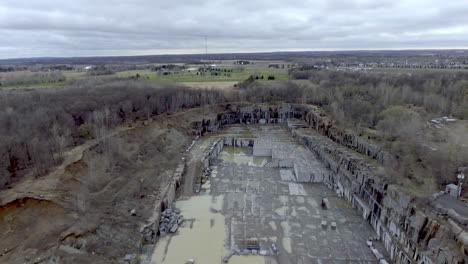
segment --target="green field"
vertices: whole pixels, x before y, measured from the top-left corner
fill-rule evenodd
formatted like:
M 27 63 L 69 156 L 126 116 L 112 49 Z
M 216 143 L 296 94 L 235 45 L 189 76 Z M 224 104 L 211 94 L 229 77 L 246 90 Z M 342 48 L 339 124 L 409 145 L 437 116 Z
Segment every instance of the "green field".
M 209 82 L 232 81 L 245 81 L 250 75 L 259 76 L 264 76 L 264 80 L 266 81 L 269 75 L 273 75 L 276 80 L 290 80 L 291 78 L 288 74 L 287 69 L 281 69 L 261 67 L 252 66 L 250 67 L 244 67 L 244 70 L 226 67 L 226 69 L 234 69 L 233 72 L 220 72 L 218 76 L 213 76 L 210 72 L 206 72 L 205 75 L 197 75 L 197 71 L 189 71 L 173 72 L 167 76 L 159 72 L 155 72 L 147 70 L 136 70 L 119 72 L 114 75 L 123 78 L 127 78 L 138 74 L 142 77 L 152 81 L 188 82 Z
M 267 64 L 246 65 L 242 66 L 227 64 L 223 64 L 216 68 L 221 70 L 219 71 L 215 71 L 218 75 L 212 75 L 209 71 L 203 74 L 200 73 L 196 70 L 173 71 L 166 75 L 162 72 L 158 72 L 149 70 L 132 70 L 117 72 L 110 75 L 96 76 L 95 78 L 115 77 L 124 79 L 134 77 L 138 74 L 142 78 L 151 81 L 176 82 L 180 83 L 187 82 L 239 82 L 244 81 L 251 76 L 259 76 L 258 81 L 268 81 L 268 76 L 274 76 L 274 80 L 284 81 L 293 79 L 288 74 L 288 70 L 279 68 L 268 68 Z M 64 86 L 68 81 L 73 80 L 80 79 L 89 77 L 85 71 L 64 71 L 63 74 L 66 78 L 66 81 L 62 82 L 47 82 L 28 84 L 24 84 L 0 86 L 0 89 L 33 88 Z M 201 65 L 192 65 L 192 68 L 196 68 Z M 224 68 L 229 71 L 224 72 Z M 260 79 L 262 75 L 264 79 Z
M 372 69 L 372 71 L 388 72 L 407 73 L 416 72 L 414 73 L 423 72 L 468 72 L 468 69 L 459 69 L 439 68 L 395 68 L 391 67 L 381 68 L 377 67 Z

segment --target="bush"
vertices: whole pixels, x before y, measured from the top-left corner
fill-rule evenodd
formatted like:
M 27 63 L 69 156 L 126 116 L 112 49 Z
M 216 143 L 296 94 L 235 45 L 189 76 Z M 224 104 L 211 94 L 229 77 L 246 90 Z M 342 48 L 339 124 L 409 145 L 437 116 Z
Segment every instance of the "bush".
M 92 131 L 93 131 L 93 124 L 88 122 L 81 124 L 78 129 L 79 137 L 85 139 L 90 139 L 94 138 Z

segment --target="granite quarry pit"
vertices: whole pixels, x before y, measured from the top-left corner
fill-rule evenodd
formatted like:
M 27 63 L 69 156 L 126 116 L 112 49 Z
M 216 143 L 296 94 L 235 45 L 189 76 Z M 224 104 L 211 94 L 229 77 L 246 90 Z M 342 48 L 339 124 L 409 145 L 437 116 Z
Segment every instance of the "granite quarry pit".
M 173 180 L 160 202 L 156 204 L 153 216 L 142 230 L 143 235 L 140 263 L 363 263 L 466 263 L 467 234 L 463 216 L 451 217 L 433 213 L 432 208 L 420 207 L 415 199 L 389 180 L 382 166 L 393 158 L 378 146 L 369 143 L 357 136 L 338 128 L 315 106 L 273 105 L 226 106 L 225 111 L 193 123 L 195 140 L 187 149 L 181 164 L 175 171 Z M 184 216 L 174 233 L 160 235 L 161 213 L 173 206 Z

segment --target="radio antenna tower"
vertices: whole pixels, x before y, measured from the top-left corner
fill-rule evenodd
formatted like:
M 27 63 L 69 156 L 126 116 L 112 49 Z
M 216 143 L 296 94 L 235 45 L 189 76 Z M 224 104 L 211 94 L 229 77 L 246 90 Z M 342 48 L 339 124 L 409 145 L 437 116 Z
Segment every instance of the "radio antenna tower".
M 204 36 L 205 46 L 205 51 L 204 66 L 204 71 L 208 70 L 207 69 L 206 64 L 207 60 L 207 56 L 208 52 L 207 49 L 208 51 L 207 46 L 207 35 Z
M 204 36 L 205 42 L 205 59 L 207 59 L 208 50 L 207 43 L 207 35 Z
M 203 59 L 202 57 L 203 63 L 203 72 L 201 72 L 202 76 L 205 76 L 207 71 L 207 66 L 206 66 L 208 50 L 207 45 L 207 35 L 204 35 L 205 49 L 205 55 Z

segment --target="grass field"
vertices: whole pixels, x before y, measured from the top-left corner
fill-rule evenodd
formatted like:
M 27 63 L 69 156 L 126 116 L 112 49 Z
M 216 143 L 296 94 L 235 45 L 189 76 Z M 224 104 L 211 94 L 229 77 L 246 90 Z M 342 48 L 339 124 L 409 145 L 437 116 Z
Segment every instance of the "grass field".
M 226 89 L 234 86 L 235 83 L 243 81 L 252 76 L 264 76 L 264 79 L 258 79 L 258 81 L 268 82 L 267 77 L 272 74 L 276 80 L 293 80 L 289 74 L 287 69 L 268 68 L 268 64 L 273 64 L 273 62 L 258 62 L 254 64 L 239 66 L 230 61 L 224 61 L 219 63 L 217 68 L 224 69 L 232 69 L 232 72 L 218 72 L 219 75 L 215 76 L 208 72 L 204 75 L 197 74 L 197 71 L 189 71 L 173 72 L 169 75 L 165 75 L 161 72 L 157 72 L 149 70 L 135 70 L 123 71 L 110 75 L 106 75 L 101 77 L 108 77 L 129 78 L 137 75 L 150 81 L 176 82 L 197 88 L 217 88 Z M 33 88 L 52 87 L 65 85 L 67 81 L 89 77 L 84 71 L 64 71 L 63 74 L 67 79 L 63 82 L 48 82 L 38 83 L 0 86 L 0 89 Z M 466 69 L 432 69 L 410 68 L 375 68 L 370 71 L 381 72 L 409 73 L 426 72 L 466 72 Z M 281 61 L 274 63 L 282 65 Z M 201 65 L 191 65 L 195 68 Z
M 290 80 L 291 78 L 288 74 L 286 69 L 281 69 L 254 66 L 244 67 L 244 70 L 234 68 L 234 71 L 229 73 L 222 72 L 217 76 L 213 76 L 209 71 L 204 75 L 197 75 L 197 71 L 193 71 L 175 72 L 169 75 L 164 75 L 160 73 L 147 70 L 136 70 L 119 72 L 114 75 L 123 78 L 134 76 L 139 73 L 140 77 L 146 78 L 151 81 L 159 81 L 182 82 L 219 82 L 226 81 L 230 82 L 235 81 L 245 81 L 250 75 L 259 76 L 264 76 L 264 80 L 266 81 L 269 75 L 273 75 L 276 80 Z
M 373 68 L 372 71 L 383 72 L 392 72 L 403 73 L 407 73 L 416 72 L 414 73 L 421 72 L 468 72 L 468 69 L 447 69 L 427 68 L 393 68 L 389 67 L 387 68 Z
M 186 83 L 192 86 L 201 88 L 208 87 L 226 88 L 233 87 L 234 84 L 245 80 L 251 76 L 259 76 L 258 81 L 268 82 L 268 76 L 274 76 L 274 80 L 284 81 L 293 79 L 288 74 L 287 68 L 283 69 L 279 68 L 268 68 L 269 62 L 260 62 L 256 64 L 246 65 L 241 66 L 235 65 L 230 62 L 219 62 L 217 68 L 224 70 L 218 72 L 217 76 L 211 74 L 211 72 L 207 72 L 203 75 L 197 74 L 198 70 L 174 72 L 166 76 L 161 72 L 157 72 L 149 70 L 133 70 L 117 72 L 115 74 L 102 76 L 103 77 L 115 77 L 124 79 L 133 77 L 137 75 L 150 81 L 160 81 L 167 82 Z M 53 87 L 65 85 L 67 81 L 85 78 L 89 77 L 85 71 L 64 71 L 63 74 L 67 80 L 63 82 L 48 82 L 29 84 L 25 84 L 0 86 L 0 89 L 32 88 Z M 192 65 L 191 68 L 197 68 L 201 65 Z M 233 71 L 231 72 L 224 72 L 225 68 Z M 276 62 L 276 64 L 281 64 L 281 62 Z M 208 84 L 203 84 L 205 82 Z

